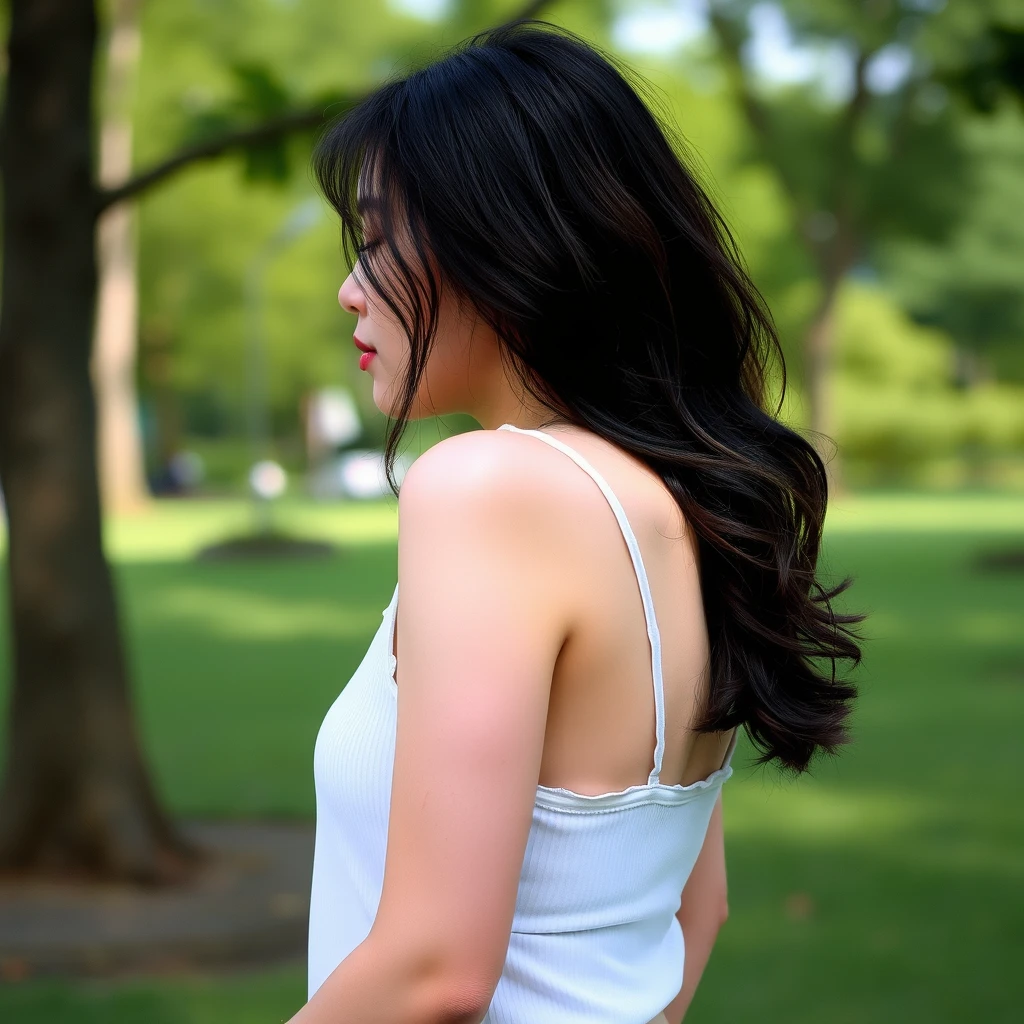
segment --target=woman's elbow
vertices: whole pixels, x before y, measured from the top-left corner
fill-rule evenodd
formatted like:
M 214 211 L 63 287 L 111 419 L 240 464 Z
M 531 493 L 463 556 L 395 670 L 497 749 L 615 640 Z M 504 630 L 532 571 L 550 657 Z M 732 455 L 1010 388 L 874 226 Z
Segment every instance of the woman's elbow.
M 718 903 L 717 923 L 717 930 L 721 929 L 727 921 L 729 914 L 728 900 L 724 898 Z

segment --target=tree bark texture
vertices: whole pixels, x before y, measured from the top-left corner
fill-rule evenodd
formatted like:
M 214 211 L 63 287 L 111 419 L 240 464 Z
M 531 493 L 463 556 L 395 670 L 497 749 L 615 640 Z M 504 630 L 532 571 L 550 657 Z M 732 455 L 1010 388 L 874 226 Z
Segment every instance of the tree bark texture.
M 825 275 L 821 281 L 821 295 L 805 331 L 804 344 L 809 415 L 809 428 L 817 435 L 832 436 L 833 420 L 833 406 L 830 386 L 833 367 L 836 320 L 836 305 L 842 278 L 835 275 Z
M 821 278 L 821 295 L 810 321 L 805 329 L 803 344 L 805 363 L 804 377 L 807 383 L 808 411 L 808 425 L 812 435 L 811 439 L 826 465 L 830 494 L 841 489 L 842 474 L 838 448 L 833 442 L 835 422 L 835 406 L 832 391 L 837 308 L 837 300 L 844 274 L 826 273 Z
M 99 218 L 97 233 L 99 286 L 92 370 L 98 409 L 100 488 L 104 512 L 118 514 L 136 512 L 146 507 L 148 497 L 136 384 L 138 309 L 136 217 L 134 204 L 120 203 L 105 211 Z M 103 94 L 100 134 L 99 179 L 104 188 L 117 187 L 130 177 L 132 161 L 132 125 L 131 104 L 140 51 L 139 0 L 116 0 L 111 5 L 111 19 Z
M 96 468 L 96 422 L 89 367 L 96 285 L 95 236 L 96 191 L 92 181 L 91 102 L 96 23 L 92 0 L 12 0 L 1 166 L 3 178 L 3 304 L 0 319 L 0 475 L 7 506 L 9 542 L 7 573 L 13 652 L 5 771 L 0 797 L 0 869 L 153 881 L 179 877 L 191 859 L 159 807 L 144 763 L 134 723 L 112 578 L 103 554 Z

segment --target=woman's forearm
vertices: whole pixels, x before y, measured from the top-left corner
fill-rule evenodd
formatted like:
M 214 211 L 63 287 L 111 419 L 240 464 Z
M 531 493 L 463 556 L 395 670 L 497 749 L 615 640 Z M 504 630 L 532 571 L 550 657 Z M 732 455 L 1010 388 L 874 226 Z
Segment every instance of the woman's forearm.
M 664 1011 L 669 1024 L 680 1024 L 691 1003 L 698 984 L 709 959 L 721 925 L 724 921 L 724 914 L 717 917 L 710 915 L 684 922 L 682 908 L 678 916 L 683 929 L 685 948 L 684 975 L 682 989 Z
M 410 1024 L 479 1024 L 486 1012 L 477 996 L 470 997 L 469 992 L 434 975 L 412 969 L 392 943 L 389 947 L 368 938 L 347 956 L 306 1004 L 289 1020 L 288 1024 Z
M 720 794 L 711 817 L 703 845 L 681 895 L 680 906 L 676 915 L 683 932 L 685 953 L 682 988 L 664 1011 L 669 1024 L 679 1024 L 689 1007 L 722 925 L 727 917 L 727 885 L 721 799 Z

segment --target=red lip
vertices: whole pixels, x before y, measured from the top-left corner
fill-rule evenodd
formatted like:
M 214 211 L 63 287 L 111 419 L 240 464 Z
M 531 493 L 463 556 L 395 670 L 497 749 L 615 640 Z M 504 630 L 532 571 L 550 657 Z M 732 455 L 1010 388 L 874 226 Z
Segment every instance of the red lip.
M 375 352 L 376 349 L 366 344 L 359 339 L 354 337 L 354 343 L 358 349 L 364 352 Z

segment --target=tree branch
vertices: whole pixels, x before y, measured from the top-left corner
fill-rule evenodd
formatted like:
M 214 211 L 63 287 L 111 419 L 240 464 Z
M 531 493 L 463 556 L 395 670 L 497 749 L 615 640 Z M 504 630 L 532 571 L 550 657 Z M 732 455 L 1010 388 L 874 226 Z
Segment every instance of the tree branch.
M 842 115 L 838 139 L 834 151 L 833 194 L 833 213 L 836 219 L 836 230 L 831 246 L 823 249 L 822 258 L 830 265 L 825 271 L 840 277 L 856 258 L 857 240 L 856 236 L 855 183 L 854 167 L 856 135 L 867 109 L 870 98 L 866 82 L 866 69 L 877 50 L 866 50 L 859 51 L 855 64 L 853 92 Z
M 726 66 L 746 117 L 751 127 L 765 145 L 771 143 L 770 125 L 767 111 L 755 95 L 744 73 L 741 54 L 742 41 L 741 34 L 733 24 L 716 7 L 711 6 L 709 22 L 725 60 Z
M 798 231 L 803 241 L 813 251 L 816 245 L 805 229 L 809 211 L 796 186 L 779 162 L 771 159 L 774 143 L 771 121 L 768 110 L 756 95 L 744 69 L 741 53 L 742 39 L 740 30 L 712 4 L 710 10 L 710 24 L 723 56 L 726 69 L 748 125 L 761 144 L 762 150 L 775 172 L 789 202 Z
M 293 132 L 318 126 L 328 117 L 324 105 L 296 110 L 251 127 L 234 131 L 182 149 L 174 155 L 112 188 L 97 190 L 95 210 L 97 216 L 114 204 L 139 195 L 196 162 L 217 158 L 229 150 L 250 148 L 276 140 Z M 506 24 L 521 20 L 536 18 L 552 0 L 529 0 L 515 17 L 511 18 Z M 353 107 L 363 96 L 343 98 L 338 104 L 328 105 L 341 107 L 330 115 Z
M 856 243 L 853 237 L 853 193 L 852 166 L 855 136 L 868 105 L 869 97 L 865 79 L 866 67 L 876 50 L 862 50 L 857 54 L 853 92 L 840 116 L 836 143 L 833 154 L 834 163 L 831 212 L 836 219 L 836 231 L 833 239 L 819 239 L 807 227 L 812 212 L 781 162 L 771 157 L 775 142 L 768 110 L 755 93 L 744 69 L 741 54 L 742 37 L 735 25 L 712 5 L 710 22 L 747 122 L 761 144 L 763 154 L 774 170 L 791 206 L 797 232 L 825 279 L 836 271 L 836 265 L 848 267 Z
M 315 127 L 324 121 L 327 116 L 324 104 L 313 108 L 294 111 L 248 128 L 237 130 L 185 148 L 163 161 L 129 179 L 117 187 L 98 191 L 96 205 L 97 215 L 119 201 L 137 196 L 193 163 L 219 157 L 229 150 L 249 148 L 273 141 L 292 132 Z M 354 103 L 353 99 L 342 102 L 347 107 Z

